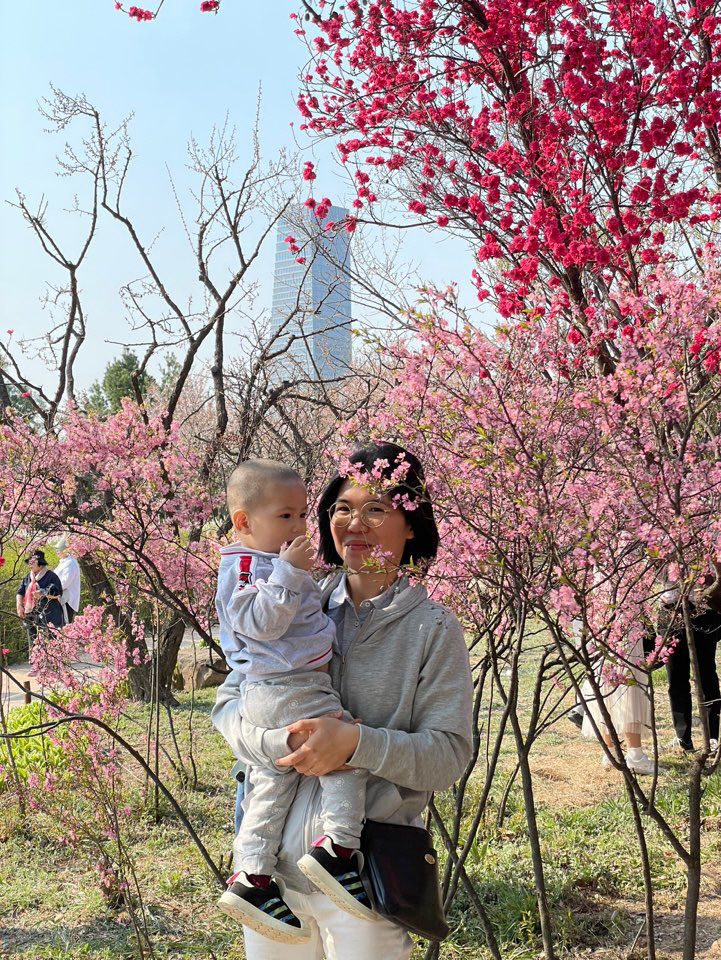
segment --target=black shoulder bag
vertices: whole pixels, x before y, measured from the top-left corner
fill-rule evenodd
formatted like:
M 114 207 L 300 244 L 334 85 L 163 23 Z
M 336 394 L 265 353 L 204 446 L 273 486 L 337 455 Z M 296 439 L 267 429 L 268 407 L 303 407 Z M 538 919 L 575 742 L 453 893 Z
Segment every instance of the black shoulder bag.
M 437 856 L 428 831 L 421 827 L 366 820 L 361 837 L 361 849 L 364 858 L 363 881 L 375 910 L 396 924 L 428 940 L 443 941 L 449 932 L 441 900 L 437 866 Z

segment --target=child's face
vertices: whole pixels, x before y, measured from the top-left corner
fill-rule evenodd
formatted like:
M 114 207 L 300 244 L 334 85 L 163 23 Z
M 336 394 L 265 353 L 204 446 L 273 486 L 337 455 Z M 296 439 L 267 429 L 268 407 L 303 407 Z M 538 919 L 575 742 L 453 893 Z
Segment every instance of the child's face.
M 238 510 L 233 513 L 233 522 L 236 538 L 246 546 L 269 553 L 278 553 L 286 543 L 306 534 L 307 496 L 304 485 L 300 482 L 291 481 L 270 484 L 262 500 L 246 511 Z

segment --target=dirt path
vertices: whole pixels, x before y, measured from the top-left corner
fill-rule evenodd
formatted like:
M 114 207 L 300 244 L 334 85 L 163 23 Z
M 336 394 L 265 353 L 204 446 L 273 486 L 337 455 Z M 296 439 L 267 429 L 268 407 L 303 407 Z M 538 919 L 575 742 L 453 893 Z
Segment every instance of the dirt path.
M 7 670 L 20 685 L 13 682 L 6 676 L 2 676 L 2 703 L 5 708 L 20 706 L 25 702 L 25 694 L 21 688 L 24 684 L 29 683 L 31 691 L 42 692 L 42 688 L 34 676 L 30 662 L 10 665 Z M 81 659 L 71 664 L 73 671 L 84 674 L 89 682 L 95 679 L 101 670 L 100 666 L 94 663 L 89 659 Z
M 21 688 L 26 682 L 30 683 L 31 691 L 42 691 L 34 677 L 31 664 L 27 661 L 14 664 L 6 668 L 19 683 L 19 687 L 6 676 L 0 677 L 2 702 L 5 709 L 22 705 L 25 701 L 26 695 Z M 85 673 L 89 681 L 94 680 L 102 668 L 88 658 L 84 657 L 71 664 L 72 670 Z M 194 635 L 192 630 L 186 630 L 180 649 L 192 647 L 194 643 Z

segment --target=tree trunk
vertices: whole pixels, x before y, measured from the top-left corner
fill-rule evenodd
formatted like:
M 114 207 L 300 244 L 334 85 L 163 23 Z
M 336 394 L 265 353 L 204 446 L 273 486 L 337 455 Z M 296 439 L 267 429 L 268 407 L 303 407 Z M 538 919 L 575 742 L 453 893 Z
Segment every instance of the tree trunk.
M 625 784 L 634 820 L 640 852 L 644 885 L 647 944 L 647 960 L 656 960 L 654 900 L 653 880 L 644 829 L 638 803 L 631 783 L 625 778 Z
M 701 876 L 701 820 L 700 809 L 702 793 L 701 784 L 703 765 L 700 759 L 696 758 L 691 765 L 689 784 L 689 858 L 687 866 L 687 887 L 684 918 L 684 937 L 683 960 L 695 960 L 696 953 L 697 923 Z
M 683 960 L 694 960 L 696 952 L 697 924 L 701 876 L 701 801 L 703 792 L 701 786 L 705 749 L 702 753 L 703 759 L 696 757 L 691 765 L 689 776 L 688 812 L 689 818 L 689 855 L 687 863 L 687 888 L 684 919 L 684 939 Z M 709 718 L 701 685 L 699 664 L 694 632 L 688 600 L 685 596 L 682 600 L 682 607 L 686 639 L 688 646 L 696 704 L 701 719 L 704 747 L 709 743 Z
M 548 903 L 541 847 L 536 814 L 531 770 L 516 708 L 517 679 L 513 679 L 514 688 L 508 696 L 513 699 L 509 713 L 509 717 L 514 735 L 521 776 L 524 805 L 530 844 L 544 953 L 546 960 L 555 960 L 551 919 Z M 517 661 L 513 666 L 517 672 Z
M 177 701 L 172 692 L 172 679 L 185 630 L 185 623 L 177 616 L 160 635 L 157 647 L 153 655 L 140 665 L 131 667 L 128 677 L 132 700 L 149 703 L 154 699 L 153 687 L 155 684 L 155 693 L 160 703 L 175 705 Z M 155 668 L 158 672 L 156 678 Z

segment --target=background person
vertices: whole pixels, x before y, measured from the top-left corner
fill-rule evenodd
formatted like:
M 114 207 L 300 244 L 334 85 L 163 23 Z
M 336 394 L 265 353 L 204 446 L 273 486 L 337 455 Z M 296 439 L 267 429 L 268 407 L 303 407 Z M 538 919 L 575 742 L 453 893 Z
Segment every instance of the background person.
M 626 747 L 626 762 L 629 770 L 641 775 L 653 775 L 655 768 L 654 760 L 645 753 L 642 746 L 642 737 L 651 725 L 650 701 L 647 675 L 635 664 L 640 663 L 644 656 L 642 638 L 638 639 L 624 657 L 625 662 L 616 663 L 612 668 L 608 660 L 600 660 L 595 669 L 599 690 L 614 727 Z M 590 681 L 586 679 L 582 691 L 586 712 L 581 730 L 584 737 L 595 739 L 596 735 L 591 720 L 592 716 L 611 754 L 615 749 L 610 733 L 605 723 L 598 700 L 594 694 Z M 601 764 L 607 769 L 613 767 L 609 757 L 603 751 Z
M 64 610 L 66 623 L 72 623 L 80 605 L 81 579 L 79 564 L 76 558 L 69 552 L 67 544 L 67 537 L 62 537 L 56 547 L 59 559 L 54 572 L 61 582 L 63 590 L 61 600 Z
M 315 891 L 295 865 L 318 828 L 320 792 L 316 778 L 346 765 L 368 771 L 366 817 L 401 824 L 417 823 L 433 791 L 446 789 L 460 776 L 472 753 L 472 687 L 468 652 L 460 624 L 450 610 L 430 600 L 423 584 L 409 582 L 400 569 L 407 564 L 426 565 L 436 556 L 438 533 L 421 466 L 415 457 L 391 443 L 357 450 L 351 457 L 356 479 L 337 475 L 325 489 L 319 504 L 320 555 L 325 562 L 342 568 L 322 582 L 322 602 L 337 630 L 330 675 L 346 709 L 362 722 L 354 725 L 332 717 L 309 718 L 279 730 L 264 732 L 264 750 L 293 751 L 281 761 L 303 774 L 286 823 L 277 868 L 286 884 L 285 900 L 311 930 L 311 939 L 303 945 L 276 944 L 245 928 L 246 960 L 364 960 L 407 960 L 413 947 L 409 935 L 384 917 L 370 924 L 339 909 L 325 894 Z M 238 738 L 241 674 L 234 670 L 220 688 L 211 719 L 239 757 L 249 761 L 247 784 L 252 792 L 254 750 L 262 755 L 261 746 Z M 384 512 L 382 524 L 367 524 L 369 510 L 380 503 Z M 393 470 L 407 463 L 403 479 L 392 479 Z M 381 483 L 370 482 L 374 466 Z
M 717 646 L 721 638 L 721 565 L 713 563 L 714 572 L 706 575 L 703 588 L 690 600 L 691 624 L 698 661 L 700 686 L 708 715 L 710 746 L 712 752 L 718 748 L 721 713 L 721 691 L 716 661 Z M 675 640 L 675 645 L 666 663 L 669 696 L 675 735 L 670 747 L 690 751 L 694 749 L 692 737 L 692 706 L 690 653 L 680 608 L 680 592 L 671 571 L 667 567 L 664 591 L 661 598 L 658 632 Z
M 23 621 L 28 637 L 28 655 L 39 632 L 48 626 L 60 627 L 64 625 L 64 612 L 60 600 L 63 591 L 61 582 L 55 573 L 48 568 L 44 552 L 39 549 L 32 552 L 26 559 L 29 569 L 18 589 L 16 597 L 16 606 L 17 614 Z

